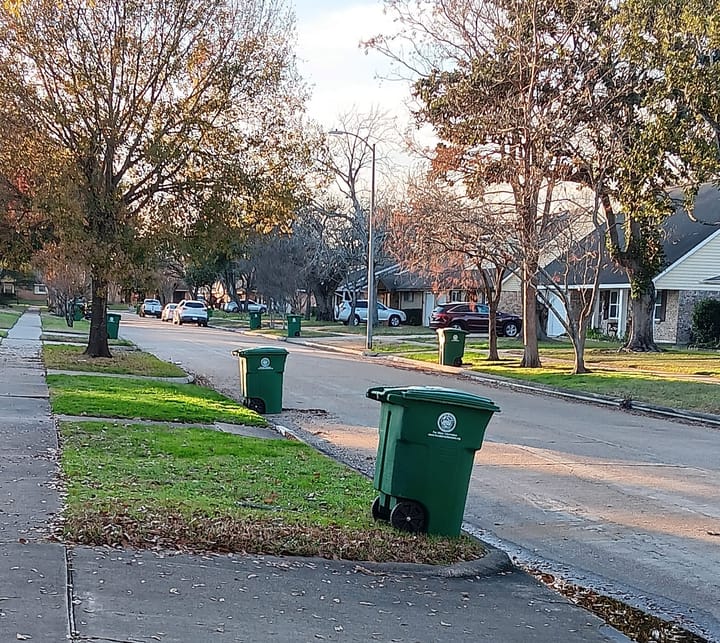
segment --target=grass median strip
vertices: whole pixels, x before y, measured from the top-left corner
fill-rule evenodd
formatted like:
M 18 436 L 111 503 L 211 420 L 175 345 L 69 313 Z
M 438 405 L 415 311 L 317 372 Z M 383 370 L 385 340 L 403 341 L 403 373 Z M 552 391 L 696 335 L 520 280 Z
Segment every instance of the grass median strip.
M 464 367 L 482 373 L 574 391 L 580 393 L 592 393 L 620 399 L 633 400 L 661 406 L 716 414 L 720 413 L 719 384 L 685 380 L 668 374 L 659 375 L 636 372 L 616 372 L 599 370 L 583 375 L 569 375 L 567 365 L 546 365 L 539 369 L 520 368 L 516 359 L 506 359 L 499 362 L 488 362 L 485 355 L 467 350 L 463 358 Z M 420 361 L 437 363 L 437 354 L 426 352 L 403 353 L 403 357 Z
M 171 428 L 160 425 L 138 425 L 120 426 L 105 422 L 61 422 L 63 474 L 67 484 L 67 502 L 63 524 L 64 538 L 84 544 L 183 548 L 202 550 L 313 556 L 359 560 L 446 563 L 478 558 L 484 554 L 481 544 L 470 538 L 449 539 L 403 534 L 371 520 L 369 508 L 375 494 L 368 479 L 299 442 L 248 438 L 197 428 Z
M 119 374 L 128 374 L 159 377 L 181 377 L 185 375 L 184 371 L 176 365 L 165 362 L 150 354 L 140 351 L 116 351 L 111 358 L 92 358 L 83 354 L 84 348 L 78 346 L 47 345 L 43 346 L 43 357 L 47 369 L 70 370 Z
M 129 378 L 115 378 L 110 376 L 74 375 L 48 375 L 47 380 L 50 390 L 53 412 L 57 414 L 120 418 L 139 418 L 163 422 L 212 423 L 216 421 L 260 426 L 264 426 L 268 423 L 263 417 L 213 390 L 192 384 L 178 384 Z
M 6 330 L 12 328 L 22 313 L 17 311 L 2 310 L 4 311 L 0 311 L 0 329 Z

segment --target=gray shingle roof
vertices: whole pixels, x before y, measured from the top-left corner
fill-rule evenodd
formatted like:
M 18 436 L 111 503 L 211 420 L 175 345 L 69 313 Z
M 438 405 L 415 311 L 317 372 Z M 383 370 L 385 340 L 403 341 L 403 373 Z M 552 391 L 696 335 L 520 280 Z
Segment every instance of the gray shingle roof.
M 663 247 L 665 259 L 662 271 L 671 266 L 720 229 L 720 188 L 711 184 L 703 184 L 696 198 L 692 214 L 689 214 L 683 206 L 684 200 L 683 192 L 680 188 L 669 191 L 670 196 L 678 205 L 675 213 L 668 218 L 662 226 L 664 236 Z M 620 285 L 629 283 L 626 271 L 608 260 L 601 271 L 600 285 Z M 577 268 L 573 269 L 569 281 L 573 286 L 585 283 L 583 262 L 579 262 Z M 604 225 L 599 232 L 595 231 L 578 243 L 580 247 L 595 247 L 599 234 L 605 234 L 606 227 Z M 560 260 L 554 260 L 545 269 L 551 274 L 564 274 L 564 263 Z

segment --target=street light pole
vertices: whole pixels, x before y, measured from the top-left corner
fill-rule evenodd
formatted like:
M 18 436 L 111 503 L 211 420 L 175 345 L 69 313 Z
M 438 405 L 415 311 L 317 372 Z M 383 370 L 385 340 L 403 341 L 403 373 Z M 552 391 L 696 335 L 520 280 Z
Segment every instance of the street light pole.
M 371 150 L 371 197 L 370 210 L 368 220 L 368 254 L 367 277 L 368 316 L 366 326 L 366 350 L 372 350 L 373 346 L 373 331 L 375 320 L 377 316 L 377 308 L 375 292 L 374 249 L 374 228 L 375 200 L 376 154 L 376 147 L 375 143 L 371 144 L 364 138 L 354 133 L 342 130 L 331 130 L 328 134 L 335 135 L 346 135 L 354 137 L 366 145 Z

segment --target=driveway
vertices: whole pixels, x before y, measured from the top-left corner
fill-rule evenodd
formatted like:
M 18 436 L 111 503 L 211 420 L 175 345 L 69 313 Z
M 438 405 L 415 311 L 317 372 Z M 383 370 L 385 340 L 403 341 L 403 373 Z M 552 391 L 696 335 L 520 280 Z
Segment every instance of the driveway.
M 126 314 L 120 333 L 161 358 L 181 363 L 188 370 L 207 377 L 219 391 L 238 397 L 237 360 L 231 356 L 232 349 L 267 344 L 284 346 L 289 350 L 284 383 L 284 410 L 274 421 L 294 425 L 356 463 L 372 463 L 376 446 L 379 405 L 364 396 L 370 386 L 411 385 L 449 386 L 492 398 L 503 410 L 491 420 L 482 450 L 477 455 L 465 515 L 466 527 L 487 541 L 502 547 L 520 562 L 567 577 L 665 617 L 676 618 L 712 640 L 720 640 L 720 604 L 717 600 L 717 571 L 720 567 L 720 497 L 716 490 L 720 469 L 720 434 L 716 429 L 682 424 L 611 409 L 495 387 L 450 374 L 426 372 L 368 358 L 214 329 L 178 328 Z

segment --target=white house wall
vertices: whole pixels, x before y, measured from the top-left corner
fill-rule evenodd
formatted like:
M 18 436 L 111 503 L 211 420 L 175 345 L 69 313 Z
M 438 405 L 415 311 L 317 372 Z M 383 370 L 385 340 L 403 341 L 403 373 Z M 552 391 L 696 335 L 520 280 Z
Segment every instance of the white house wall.
M 705 243 L 696 248 L 694 252 L 688 254 L 683 260 L 679 261 L 657 277 L 654 281 L 657 290 L 688 290 L 697 291 L 701 290 L 718 291 L 718 284 L 705 281 L 720 275 L 720 230 L 713 234 Z

